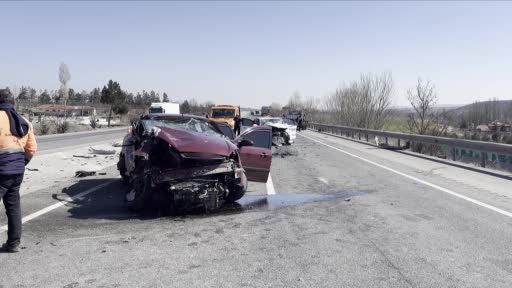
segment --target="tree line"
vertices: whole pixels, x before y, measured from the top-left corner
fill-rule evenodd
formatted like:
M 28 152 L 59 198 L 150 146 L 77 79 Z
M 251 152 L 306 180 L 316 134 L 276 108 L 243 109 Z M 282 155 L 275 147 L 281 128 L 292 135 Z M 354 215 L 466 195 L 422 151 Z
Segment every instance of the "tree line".
M 84 105 L 91 104 L 98 104 L 102 103 L 101 99 L 103 87 L 95 88 L 90 91 L 83 90 L 81 91 L 76 91 L 72 88 L 68 88 L 67 93 L 63 89 L 53 90 L 37 90 L 29 86 L 21 86 L 20 88 L 14 87 L 7 87 L 19 102 L 30 103 L 34 105 L 45 104 L 62 104 L 67 97 L 67 102 L 71 104 L 80 104 Z M 122 90 L 125 101 L 125 103 L 129 105 L 136 105 L 145 106 L 149 105 L 153 102 L 170 102 L 170 98 L 165 92 L 161 95 L 153 90 L 149 91 L 144 90 L 140 92 L 133 93 Z

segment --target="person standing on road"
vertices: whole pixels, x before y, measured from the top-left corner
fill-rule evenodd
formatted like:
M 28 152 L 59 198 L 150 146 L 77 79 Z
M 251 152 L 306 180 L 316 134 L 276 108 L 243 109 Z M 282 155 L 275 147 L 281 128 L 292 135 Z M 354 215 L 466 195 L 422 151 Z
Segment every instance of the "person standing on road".
M 241 125 L 242 120 L 241 119 L 239 115 L 236 115 L 234 118 L 234 132 L 236 136 L 240 135 Z
M 14 98 L 9 89 L 0 89 L 0 198 L 3 202 L 5 207 L 8 223 L 8 235 L 7 242 L 0 247 L 0 252 L 19 252 L 19 247 L 21 239 L 22 227 L 20 201 L 20 195 L 19 191 L 23 178 L 26 166 L 36 152 L 37 146 L 32 127 L 28 121 L 15 111 Z

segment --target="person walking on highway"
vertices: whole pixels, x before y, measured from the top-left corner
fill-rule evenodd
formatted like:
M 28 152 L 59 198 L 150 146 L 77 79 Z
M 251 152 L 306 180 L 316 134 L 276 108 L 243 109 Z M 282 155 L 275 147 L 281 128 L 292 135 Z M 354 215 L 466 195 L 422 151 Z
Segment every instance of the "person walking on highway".
M 26 166 L 36 152 L 37 146 L 35 138 L 31 124 L 18 113 L 15 111 L 14 98 L 9 89 L 0 89 L 0 199 L 3 201 L 6 212 L 8 223 L 8 234 L 7 242 L 0 247 L 0 252 L 19 252 L 19 247 L 21 239 L 22 227 L 20 201 L 20 195 L 19 191 L 23 178 Z
M 236 115 L 234 118 L 234 132 L 236 136 L 240 135 L 241 125 L 242 120 L 241 119 L 239 115 Z

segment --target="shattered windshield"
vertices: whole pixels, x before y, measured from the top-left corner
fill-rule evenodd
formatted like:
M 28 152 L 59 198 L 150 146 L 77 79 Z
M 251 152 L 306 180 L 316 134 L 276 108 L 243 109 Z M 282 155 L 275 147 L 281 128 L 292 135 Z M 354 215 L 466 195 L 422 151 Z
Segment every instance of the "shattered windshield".
M 228 117 L 234 117 L 235 111 L 234 109 L 213 109 L 212 112 L 212 116 L 213 118 Z
M 179 129 L 188 131 L 193 132 L 205 134 L 212 136 L 223 137 L 218 131 L 207 122 L 193 118 L 169 118 L 165 119 L 150 119 L 144 120 L 145 125 L 148 131 L 156 126 L 163 127 L 167 127 L 175 129 Z

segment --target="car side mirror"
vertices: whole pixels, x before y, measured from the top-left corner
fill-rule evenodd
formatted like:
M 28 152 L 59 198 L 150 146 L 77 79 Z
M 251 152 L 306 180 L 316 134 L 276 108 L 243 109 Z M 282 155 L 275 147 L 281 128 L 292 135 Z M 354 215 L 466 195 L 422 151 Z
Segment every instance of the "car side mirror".
M 245 139 L 239 142 L 238 143 L 238 147 L 240 148 L 246 146 L 252 146 L 254 145 L 253 141 Z

